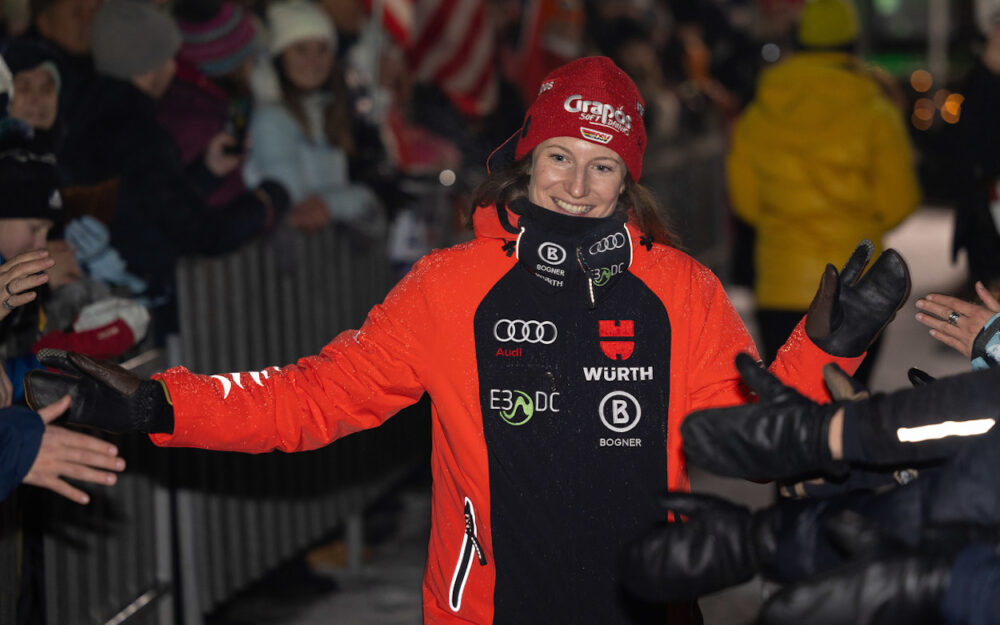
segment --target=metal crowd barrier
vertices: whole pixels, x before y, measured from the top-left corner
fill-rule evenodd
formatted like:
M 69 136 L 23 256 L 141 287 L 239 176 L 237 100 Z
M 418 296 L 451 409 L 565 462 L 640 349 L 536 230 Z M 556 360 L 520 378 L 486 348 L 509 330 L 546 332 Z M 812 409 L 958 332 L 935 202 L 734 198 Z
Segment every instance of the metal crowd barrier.
M 143 436 L 113 437 L 130 465 L 114 488 L 89 488 L 93 502 L 85 508 L 55 500 L 46 515 L 58 521 L 44 533 L 46 622 L 54 625 L 142 623 L 199 625 L 205 615 L 274 568 L 300 554 L 337 529 L 346 527 L 349 559 L 356 565 L 361 553 L 361 514 L 363 509 L 428 457 L 430 436 L 425 406 L 417 405 L 375 430 L 356 433 L 317 451 L 293 454 L 275 452 L 261 455 L 156 448 Z M 179 363 L 203 373 L 259 369 L 293 362 L 297 357 L 318 352 L 338 331 L 359 325 L 368 309 L 383 297 L 393 282 L 382 243 L 358 244 L 352 234 L 332 228 L 310 236 L 285 231 L 221 257 L 183 259 L 178 269 L 181 349 L 176 353 L 148 352 L 126 364 L 145 375 Z M 0 622 L 7 623 L 9 595 L 0 590 Z M 0 534 L 0 563 L 10 562 L 8 544 Z
M 721 131 L 716 131 L 676 144 L 650 145 L 644 162 L 642 182 L 653 191 L 661 208 L 680 235 L 684 250 L 718 273 L 724 269 L 729 259 L 732 241 L 730 226 L 725 174 L 726 139 Z

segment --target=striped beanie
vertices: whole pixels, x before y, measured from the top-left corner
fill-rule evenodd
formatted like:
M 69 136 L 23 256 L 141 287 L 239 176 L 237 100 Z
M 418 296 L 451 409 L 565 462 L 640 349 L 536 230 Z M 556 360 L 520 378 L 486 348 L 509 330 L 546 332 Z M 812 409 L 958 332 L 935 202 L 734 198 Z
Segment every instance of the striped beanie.
M 257 51 L 256 31 L 253 22 L 243 9 L 230 2 L 221 2 L 217 12 L 201 20 L 179 17 L 178 22 L 183 38 L 183 43 L 178 53 L 178 59 L 194 65 L 206 76 L 215 77 L 222 76 L 236 69 Z

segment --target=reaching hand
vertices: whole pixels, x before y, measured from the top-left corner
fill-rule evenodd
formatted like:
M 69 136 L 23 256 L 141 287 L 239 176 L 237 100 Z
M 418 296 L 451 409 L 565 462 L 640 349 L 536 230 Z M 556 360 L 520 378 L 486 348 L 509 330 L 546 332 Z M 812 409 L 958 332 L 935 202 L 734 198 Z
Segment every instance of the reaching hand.
M 907 299 L 910 289 L 910 279 L 906 263 L 896 250 L 888 249 L 882 253 L 867 272 L 862 274 L 871 257 L 874 247 L 870 240 L 864 240 L 856 248 L 839 275 L 833 265 L 827 265 L 816 294 L 808 310 L 805 327 L 806 333 L 815 344 L 829 354 L 840 357 L 856 357 L 864 353 Z
M 34 289 L 49 281 L 49 275 L 45 272 L 54 266 L 55 262 L 49 255 L 48 250 L 34 250 L 17 255 L 0 266 L 0 314 L 0 321 L 17 307 L 33 301 L 37 295 Z
M 765 603 L 760 615 L 761 625 L 799 625 L 805 623 L 813 625 L 936 625 L 942 621 L 941 601 L 949 585 L 951 563 L 947 560 L 933 556 L 910 555 L 866 560 L 852 563 L 828 573 L 784 589 L 773 596 Z
M 652 601 L 686 601 L 752 579 L 758 567 L 751 539 L 752 515 L 747 508 L 713 496 L 671 492 L 661 498 L 663 509 L 687 516 L 687 520 L 661 524 L 630 544 L 626 551 L 623 582 L 631 592 L 644 599 Z
M 822 474 L 837 475 L 846 471 L 847 466 L 831 457 L 830 425 L 841 404 L 817 404 L 782 383 L 767 371 L 761 368 L 747 354 L 739 354 L 736 360 L 736 366 L 747 385 L 759 396 L 760 402 L 738 406 L 697 411 L 687 416 L 681 426 L 684 453 L 689 462 L 719 475 L 752 479 L 784 479 Z
M 125 467 L 125 461 L 118 456 L 118 450 L 114 445 L 98 438 L 57 426 L 50 425 L 52 421 L 63 414 L 70 405 L 70 397 L 66 396 L 38 411 L 46 425 L 38 454 L 31 468 L 24 479 L 24 483 L 48 489 L 77 503 L 87 504 L 90 498 L 86 493 L 67 482 L 64 477 L 104 485 L 114 485 L 118 477 L 112 472 L 121 472 Z
M 31 370 L 25 376 L 26 400 L 32 408 L 48 405 L 64 395 L 71 395 L 73 401 L 66 415 L 67 422 L 117 433 L 137 431 L 151 433 L 173 431 L 173 410 L 168 400 L 165 388 L 160 382 L 142 379 L 122 367 L 97 360 L 82 354 L 52 349 L 42 349 L 36 355 L 42 365 L 57 371 Z
M 988 321 L 1000 311 L 1000 304 L 981 282 L 977 282 L 975 288 L 984 305 L 980 306 L 954 297 L 936 293 L 931 293 L 916 302 L 916 307 L 926 312 L 916 313 L 916 320 L 930 328 L 929 335 L 968 357 L 972 355 L 973 345 L 978 335 Z

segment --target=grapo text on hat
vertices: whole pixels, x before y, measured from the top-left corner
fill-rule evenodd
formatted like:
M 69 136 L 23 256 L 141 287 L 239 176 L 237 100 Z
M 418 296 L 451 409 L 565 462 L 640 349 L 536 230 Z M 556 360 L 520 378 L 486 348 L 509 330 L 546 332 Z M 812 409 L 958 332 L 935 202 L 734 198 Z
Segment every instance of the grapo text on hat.
M 584 100 L 582 95 L 571 95 L 564 102 L 564 109 L 568 112 L 580 114 L 580 120 L 596 123 L 612 128 L 626 135 L 631 131 L 632 119 L 620 106 L 616 108 L 611 105 L 598 101 Z

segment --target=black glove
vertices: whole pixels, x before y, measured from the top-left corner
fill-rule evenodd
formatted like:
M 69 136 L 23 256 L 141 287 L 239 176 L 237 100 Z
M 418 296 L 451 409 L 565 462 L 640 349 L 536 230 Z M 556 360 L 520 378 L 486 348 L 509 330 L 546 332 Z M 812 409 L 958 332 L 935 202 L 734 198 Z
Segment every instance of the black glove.
M 908 379 L 913 387 L 921 386 L 932 382 L 936 379 L 926 372 L 918 368 L 912 367 L 908 370 L 907 375 Z
M 680 493 L 669 493 L 660 499 L 664 509 L 688 516 L 685 522 L 663 523 L 627 547 L 623 577 L 624 585 L 635 595 L 648 601 L 671 602 L 687 601 L 751 579 L 759 568 L 750 538 L 753 524 L 752 515 L 747 508 L 712 496 Z
M 661 499 L 664 508 L 687 517 L 685 522 L 662 523 L 627 546 L 624 557 L 623 583 L 628 590 L 644 600 L 659 602 L 676 602 L 687 601 L 749 580 L 757 573 L 778 581 L 798 579 L 842 562 L 842 557 L 826 537 L 824 520 L 856 502 L 856 496 L 820 500 L 784 500 L 771 507 L 752 513 L 747 508 L 710 495 L 679 493 L 669 493 Z
M 976 435 L 956 435 L 957 427 L 943 428 L 949 422 L 959 422 L 968 427 L 980 426 L 969 431 L 981 433 L 992 424 L 988 421 L 1000 413 L 1000 369 L 985 369 L 937 379 L 921 378 L 917 386 L 887 394 L 877 394 L 866 400 L 844 403 L 843 456 L 848 462 L 871 466 L 898 466 L 908 463 L 937 462 L 951 458 Z
M 870 470 L 851 466 L 850 473 L 842 476 L 828 476 L 795 482 L 783 482 L 780 486 L 780 494 L 787 497 L 827 497 L 838 494 L 862 490 L 875 490 L 889 486 L 904 485 L 916 478 L 919 472 L 913 468 L 874 469 Z M 834 400 L 843 401 L 855 401 L 867 399 L 871 396 L 870 390 L 845 372 L 835 363 L 828 363 L 823 369 L 824 380 Z
M 939 625 L 943 620 L 940 607 L 942 599 L 949 586 L 951 563 L 947 558 L 909 555 L 855 562 L 808 581 L 784 589 L 773 596 L 764 605 L 760 614 L 760 622 L 764 625 L 891 625 Z
M 846 473 L 847 465 L 832 458 L 829 443 L 829 423 L 841 404 L 837 403 L 821 405 L 806 398 L 793 389 L 784 385 L 745 354 L 736 357 L 736 366 L 747 385 L 761 397 L 759 403 L 698 411 L 690 414 L 681 425 L 684 454 L 690 462 L 719 475 L 755 479 L 783 479 L 821 474 L 836 475 Z
M 171 433 L 173 429 L 173 409 L 169 402 L 165 387 L 158 381 L 142 380 L 126 369 L 113 364 L 97 361 L 83 354 L 43 348 L 36 356 L 42 365 L 58 371 L 34 370 L 27 372 L 24 379 L 27 403 L 34 409 L 50 404 L 67 394 L 71 395 L 72 401 L 65 415 L 66 422 L 118 433 L 136 430 L 149 433 Z
M 805 328 L 807 335 L 821 349 L 829 354 L 840 357 L 856 357 L 865 352 L 907 299 L 910 289 L 910 278 L 906 263 L 896 250 L 886 249 L 862 277 L 862 272 L 868 263 L 874 250 L 872 242 L 866 239 L 859 244 L 845 265 L 839 276 L 834 266 L 828 264 L 807 314 Z

